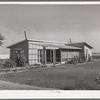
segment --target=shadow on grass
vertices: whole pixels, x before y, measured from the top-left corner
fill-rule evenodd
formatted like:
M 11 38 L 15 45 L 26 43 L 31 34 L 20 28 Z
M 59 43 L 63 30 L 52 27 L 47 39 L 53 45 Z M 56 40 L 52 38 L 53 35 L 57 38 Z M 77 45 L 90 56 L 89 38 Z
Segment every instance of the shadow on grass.
M 92 87 L 84 88 L 80 88 L 68 87 L 59 88 L 62 90 L 98 90 L 100 89 L 95 89 Z
M 69 86 L 71 87 L 63 87 L 59 89 L 63 90 L 100 90 L 100 89 L 95 86 L 96 87 L 92 86 L 79 84 L 74 87 L 72 86 L 73 87 Z

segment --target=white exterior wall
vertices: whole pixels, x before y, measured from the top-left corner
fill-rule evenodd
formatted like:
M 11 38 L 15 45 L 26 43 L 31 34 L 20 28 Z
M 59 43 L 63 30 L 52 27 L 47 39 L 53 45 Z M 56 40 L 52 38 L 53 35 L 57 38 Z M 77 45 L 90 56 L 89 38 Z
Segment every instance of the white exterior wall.
M 40 56 L 40 52 L 38 50 L 42 49 L 41 50 L 44 48 L 41 46 L 37 46 L 39 45 L 34 44 L 34 42 L 29 42 L 28 44 L 29 48 L 28 53 L 29 64 L 32 65 L 40 63 L 40 58 L 41 60 Z
M 92 54 L 92 49 L 88 48 L 89 47 L 84 46 L 84 52 L 85 58 L 86 56 L 88 61 L 87 52 L 88 50 L 88 56 L 89 54 L 91 58 Z

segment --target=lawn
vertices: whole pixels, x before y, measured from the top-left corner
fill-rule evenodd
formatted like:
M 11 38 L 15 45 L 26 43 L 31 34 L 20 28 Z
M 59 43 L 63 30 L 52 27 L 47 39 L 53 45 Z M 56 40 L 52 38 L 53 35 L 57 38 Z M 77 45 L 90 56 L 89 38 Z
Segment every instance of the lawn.
M 90 63 L 79 65 L 68 64 L 60 65 L 55 67 L 42 69 L 31 69 L 27 71 L 21 72 L 11 73 L 0 75 L 0 80 L 10 81 L 13 82 L 21 84 L 25 84 L 33 86 L 43 87 L 50 88 L 58 89 L 69 90 L 95 90 L 100 89 L 100 84 L 96 84 L 95 79 L 95 77 L 98 77 L 100 81 L 100 60 L 98 61 L 96 61 L 92 63 Z

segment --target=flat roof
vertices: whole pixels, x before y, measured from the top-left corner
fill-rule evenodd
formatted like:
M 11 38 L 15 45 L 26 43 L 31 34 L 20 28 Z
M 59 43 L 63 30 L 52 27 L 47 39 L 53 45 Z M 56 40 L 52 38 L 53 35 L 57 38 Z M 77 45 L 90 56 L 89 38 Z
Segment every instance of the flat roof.
M 74 43 L 65 44 L 68 45 L 77 47 L 76 44 L 79 44 L 86 45 L 90 48 L 92 49 L 94 48 L 85 42 L 78 42 Z
M 59 44 L 66 44 L 63 42 L 61 42 L 49 41 L 37 40 L 36 40 L 27 39 L 23 40 L 19 42 L 13 44 L 7 47 L 8 48 L 10 48 L 16 45 L 26 41 L 36 42 L 41 43 L 46 43 Z
M 19 44 L 26 41 L 35 42 L 34 44 L 37 45 L 46 47 L 55 48 L 68 49 L 77 49 L 77 50 L 82 48 L 71 46 L 65 45 L 65 43 L 60 42 L 62 43 L 58 42 L 59 43 L 55 42 L 43 41 L 34 40 L 30 40 L 24 39 L 26 40 L 23 40 L 14 44 L 11 45 L 6 48 L 10 48 Z

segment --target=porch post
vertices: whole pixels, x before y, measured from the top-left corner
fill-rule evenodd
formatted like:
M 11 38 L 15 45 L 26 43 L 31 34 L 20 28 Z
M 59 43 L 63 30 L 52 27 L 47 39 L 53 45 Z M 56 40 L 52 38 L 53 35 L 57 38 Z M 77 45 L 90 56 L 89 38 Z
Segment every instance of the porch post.
M 62 49 L 60 49 L 60 61 L 62 64 Z
M 46 47 L 45 50 L 45 64 L 47 64 L 46 52 Z
M 53 49 L 53 64 L 55 65 L 56 64 L 56 60 L 55 49 Z
M 45 64 L 46 64 L 46 50 L 44 46 L 43 48 L 43 52 L 42 63 Z

